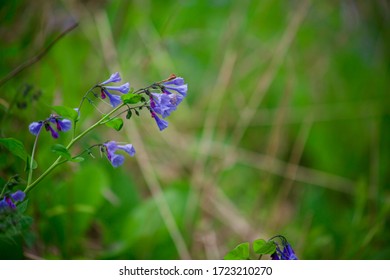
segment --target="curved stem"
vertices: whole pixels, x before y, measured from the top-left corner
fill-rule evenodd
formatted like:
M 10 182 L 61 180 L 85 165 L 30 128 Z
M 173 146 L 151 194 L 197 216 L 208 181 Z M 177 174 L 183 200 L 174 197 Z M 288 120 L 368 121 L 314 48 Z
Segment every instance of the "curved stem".
M 42 125 L 37 134 L 34 142 L 33 147 L 29 164 L 29 171 L 28 175 L 27 186 L 31 183 L 33 170 L 33 166 L 35 153 L 38 141 L 39 136 L 42 129 L 43 125 Z
M 82 106 L 85 100 L 90 92 L 93 92 L 93 89 L 97 87 L 97 85 L 95 85 L 89 89 L 84 95 L 80 102 L 79 106 L 78 107 L 78 116 L 79 117 L 81 109 Z M 78 117 L 77 120 L 74 123 L 73 131 L 73 135 L 72 137 L 73 139 L 76 132 L 76 128 L 78 120 Z

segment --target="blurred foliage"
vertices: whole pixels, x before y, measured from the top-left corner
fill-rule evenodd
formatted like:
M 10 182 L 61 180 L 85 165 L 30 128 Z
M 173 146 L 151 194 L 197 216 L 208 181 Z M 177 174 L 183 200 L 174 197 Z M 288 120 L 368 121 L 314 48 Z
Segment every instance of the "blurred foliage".
M 61 39 L 38 61 L 1 85 L 0 104 L 1 137 L 20 139 L 29 151 L 35 138 L 28 133 L 28 123 L 49 117 L 52 105 L 78 106 L 81 96 L 93 85 L 106 79 L 116 70 L 136 89 L 167 77 L 172 73 L 184 77 L 189 86 L 189 93 L 184 105 L 169 119 L 169 128 L 160 133 L 146 111 L 126 122 L 121 133 L 104 127 L 89 135 L 76 149 L 81 150 L 95 143 L 114 139 L 133 143 L 138 154 L 121 168 L 115 169 L 98 154 L 81 162 L 62 166 L 30 193 L 27 214 L 34 219 L 29 237 L 0 242 L 0 258 L 88 259 L 173 259 L 189 257 L 196 259 L 220 259 L 239 243 L 260 238 L 267 239 L 279 233 L 287 237 L 299 259 L 390 259 L 389 237 L 390 225 L 390 134 L 389 33 L 390 7 L 387 1 L 285 1 L 277 0 L 243 1 L 220 0 L 204 1 L 15 1 L 0 1 L 0 79 L 47 47 L 65 29 L 77 21 L 79 26 Z M 24 174 L 25 163 L 0 146 L 0 176 L 3 181 L 16 174 Z M 46 169 L 57 157 L 50 149 L 54 142 L 50 137 L 40 137 L 35 177 Z M 96 117 L 95 109 L 91 106 L 83 115 L 82 129 L 88 127 Z M 65 144 L 70 135 L 62 134 L 56 143 Z

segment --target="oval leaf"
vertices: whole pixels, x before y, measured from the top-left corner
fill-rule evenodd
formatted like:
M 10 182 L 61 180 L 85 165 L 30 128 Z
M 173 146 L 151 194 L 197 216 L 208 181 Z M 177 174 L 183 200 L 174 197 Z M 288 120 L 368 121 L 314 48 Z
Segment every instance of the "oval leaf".
M 249 242 L 245 242 L 238 245 L 232 250 L 225 255 L 224 259 L 227 260 L 247 260 L 249 257 Z
M 7 148 L 11 153 L 25 161 L 27 161 L 28 155 L 26 151 L 22 142 L 16 139 L 12 138 L 1 138 L 0 140 L 0 144 L 1 144 Z
M 77 157 L 75 157 L 70 160 L 70 161 L 75 162 L 80 162 L 84 161 L 84 158 L 79 156 Z
M 123 100 L 124 104 L 135 104 L 140 102 L 142 98 L 142 96 L 138 94 L 123 94 L 125 95 L 121 95 L 121 99 Z
M 276 246 L 274 242 L 272 241 L 268 241 L 268 242 L 263 239 L 258 239 L 253 242 L 253 249 L 256 254 L 272 254 L 275 252 L 276 248 Z
M 120 118 L 113 118 L 113 119 L 105 123 L 106 126 L 113 128 L 117 131 L 120 131 L 122 129 L 123 125 L 123 120 Z
M 53 152 L 63 157 L 68 160 L 71 160 L 72 158 L 70 153 L 66 147 L 60 144 L 56 144 L 51 147 L 52 152 Z
M 78 115 L 77 111 L 73 108 L 72 108 L 65 106 L 54 106 L 52 107 L 55 112 L 62 117 L 67 118 L 73 121 L 75 121 L 78 119 Z

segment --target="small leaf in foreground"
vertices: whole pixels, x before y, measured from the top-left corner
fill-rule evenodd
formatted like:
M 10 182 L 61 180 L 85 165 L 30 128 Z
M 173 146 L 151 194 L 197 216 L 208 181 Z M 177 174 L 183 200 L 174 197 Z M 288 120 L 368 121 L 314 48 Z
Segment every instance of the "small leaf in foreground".
M 249 257 L 249 242 L 245 242 L 238 245 L 232 250 L 225 255 L 224 259 L 227 260 L 247 260 Z
M 262 254 L 260 255 L 267 254 L 272 254 L 275 252 L 276 248 L 276 246 L 274 242 L 272 241 L 268 241 L 268 242 L 263 239 L 258 239 L 253 242 L 253 249 L 256 254 Z

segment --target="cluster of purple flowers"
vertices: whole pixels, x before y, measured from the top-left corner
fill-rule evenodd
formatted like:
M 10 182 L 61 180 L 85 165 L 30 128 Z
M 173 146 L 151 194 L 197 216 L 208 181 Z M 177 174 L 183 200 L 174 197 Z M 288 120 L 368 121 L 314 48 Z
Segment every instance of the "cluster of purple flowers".
M 181 103 L 187 92 L 187 84 L 185 84 L 183 78 L 172 75 L 169 78 L 139 91 L 136 93 L 146 93 L 150 99 L 148 107 L 145 100 L 144 106 L 149 108 L 151 115 L 155 120 L 159 129 L 162 130 L 168 126 L 168 122 L 164 118 L 168 117 L 172 111 L 176 110 L 177 106 Z M 118 86 L 110 86 L 107 84 L 121 82 L 121 76 L 117 71 L 106 80 L 98 84 L 93 88 L 100 88 L 100 98 L 104 99 L 108 98 L 110 105 L 115 108 L 123 103 L 121 96 L 116 94 L 111 93 L 112 90 L 126 95 L 130 89 L 130 85 L 128 82 Z M 29 130 L 34 136 L 38 136 L 43 126 L 46 131 L 50 131 L 51 135 L 55 139 L 59 137 L 59 132 L 65 132 L 71 129 L 72 125 L 71 121 L 60 116 L 53 114 L 45 120 L 31 123 L 29 126 Z M 101 149 L 106 155 L 108 159 L 115 168 L 122 165 L 124 161 L 124 156 L 116 152 L 122 150 L 131 156 L 135 156 L 135 150 L 132 144 L 120 145 L 114 141 L 110 141 L 100 145 Z M 160 90 L 159 93 L 150 93 L 149 88 Z
M 31 123 L 29 126 L 29 130 L 33 135 L 37 136 L 40 132 L 41 128 L 43 127 L 47 130 L 45 131 L 50 131 L 51 134 L 54 139 L 58 138 L 59 136 L 58 132 L 62 131 L 65 132 L 69 130 L 70 130 L 72 124 L 70 120 L 61 117 L 53 114 L 50 117 L 45 120 Z M 55 124 L 55 130 L 51 125 L 51 124 Z
M 285 237 L 281 236 L 277 236 L 273 238 L 270 239 L 278 238 L 281 240 L 281 244 L 275 241 L 274 242 L 276 246 L 276 251 L 271 255 L 271 259 L 274 260 L 298 260 L 298 259 L 294 251 L 291 246 L 287 241 Z
M 19 190 L 15 192 L 5 196 L 1 201 L 0 199 L 0 210 L 14 209 L 16 208 L 15 203 L 15 202 L 19 201 L 19 202 L 24 200 L 25 196 L 25 194 L 23 191 Z
M 122 150 L 128 154 L 133 157 L 135 154 L 135 150 L 132 144 L 118 145 L 118 143 L 114 141 L 110 141 L 105 143 L 102 145 L 102 151 L 106 154 L 108 159 L 114 167 L 117 167 L 123 164 L 124 160 L 124 156 L 116 153 L 118 150 Z
M 101 90 L 101 98 L 104 99 L 108 97 L 110 103 L 112 107 L 116 107 L 122 103 L 122 99 L 121 99 L 120 95 L 113 94 L 108 91 L 111 90 L 119 92 L 123 94 L 125 94 L 129 92 L 130 88 L 130 84 L 128 83 L 118 86 L 107 86 L 105 85 L 111 83 L 115 82 L 119 82 L 121 81 L 121 77 L 118 71 L 110 76 L 110 78 L 103 82 L 97 85 Z
M 149 95 L 150 99 L 150 103 L 151 115 L 155 120 L 160 131 L 168 127 L 168 122 L 164 118 L 170 115 L 172 111 L 176 110 L 177 106 L 181 103 L 187 92 L 188 86 L 184 83 L 184 79 L 180 77 L 176 77 L 175 75 L 171 75 L 171 77 L 161 83 L 157 83 L 157 86 L 161 89 L 162 93 L 161 94 L 153 93 Z M 164 119 L 162 119 L 157 115 L 159 115 Z

